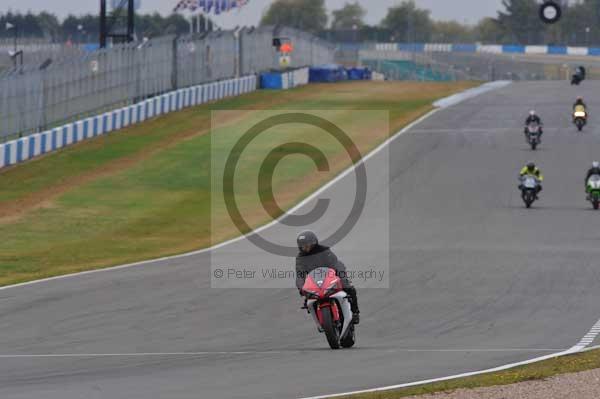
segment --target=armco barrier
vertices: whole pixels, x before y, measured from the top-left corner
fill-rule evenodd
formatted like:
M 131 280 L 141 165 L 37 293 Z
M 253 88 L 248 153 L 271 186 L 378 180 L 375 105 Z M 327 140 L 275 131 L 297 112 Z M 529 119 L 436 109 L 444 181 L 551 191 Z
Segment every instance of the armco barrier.
M 255 91 L 257 87 L 257 78 L 254 74 L 245 77 L 209 83 L 178 90 L 161 95 L 130 106 L 112 111 L 19 139 L 0 144 L 0 168 L 16 164 L 90 138 L 99 136 L 160 115 L 208 102 Z M 306 67 L 306 81 L 308 81 L 308 71 Z M 302 75 L 298 74 L 298 80 L 302 81 Z
M 460 44 L 428 43 L 423 44 L 415 43 L 377 43 L 374 48 L 377 51 L 398 52 L 396 51 L 421 53 L 426 52 L 442 52 L 446 53 L 457 52 L 497 54 L 537 54 L 587 56 L 600 56 L 600 48 L 576 47 L 539 45 L 518 45 L 514 44 L 502 45 Z

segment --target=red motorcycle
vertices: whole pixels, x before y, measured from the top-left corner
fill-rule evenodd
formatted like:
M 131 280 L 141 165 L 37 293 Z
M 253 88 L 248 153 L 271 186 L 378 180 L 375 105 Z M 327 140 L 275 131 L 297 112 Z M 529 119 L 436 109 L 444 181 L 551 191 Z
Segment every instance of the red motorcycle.
M 318 331 L 325 334 L 329 345 L 332 349 L 349 348 L 353 346 L 355 342 L 355 328 L 352 322 L 352 316 L 351 307 L 347 293 L 343 290 L 342 281 L 336 274 L 334 269 L 324 267 L 316 269 L 309 273 L 305 281 L 302 291 L 306 299 L 306 307 L 308 311 L 317 325 Z

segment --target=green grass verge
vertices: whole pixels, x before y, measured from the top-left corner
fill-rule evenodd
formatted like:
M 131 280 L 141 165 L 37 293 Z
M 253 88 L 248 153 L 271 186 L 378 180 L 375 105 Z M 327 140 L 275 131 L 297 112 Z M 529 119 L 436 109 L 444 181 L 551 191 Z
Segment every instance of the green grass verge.
M 592 350 L 587 352 L 555 358 L 499 372 L 480 375 L 424 385 L 396 390 L 347 396 L 343 399 L 395 399 L 437 393 L 454 391 L 460 389 L 469 389 L 511 384 L 535 380 L 541 380 L 562 374 L 573 373 L 600 368 L 600 350 Z
M 222 240 L 239 234 L 227 220 L 224 211 L 211 206 L 210 166 L 211 158 L 211 138 L 218 137 L 227 141 L 236 140 L 240 127 L 252 121 L 242 115 L 210 133 L 211 110 L 295 109 L 338 110 L 336 123 L 348 125 L 362 153 L 366 153 L 394 132 L 430 109 L 433 101 L 473 86 L 473 83 L 372 83 L 360 82 L 335 85 L 313 85 L 285 92 L 262 91 L 164 116 L 113 134 L 84 142 L 64 150 L 0 172 L 0 285 L 9 284 L 180 253 L 208 246 L 216 239 Z M 288 209 L 348 165 L 347 158 L 333 165 L 330 175 L 317 173 L 313 165 L 300 157 L 290 157 L 278 167 L 274 184 L 276 193 L 286 193 L 280 204 Z M 378 135 L 358 120 L 353 119 L 356 110 L 381 110 L 389 112 L 389 130 Z M 314 133 L 300 127 L 280 131 L 288 139 Z M 269 220 L 258 212 L 250 221 L 255 228 Z M 244 211 L 252 213 L 260 205 L 255 201 L 244 201 Z M 337 148 L 328 155 L 335 160 L 344 150 Z M 250 179 L 241 179 L 241 194 Z M 293 184 L 299 180 L 307 184 Z

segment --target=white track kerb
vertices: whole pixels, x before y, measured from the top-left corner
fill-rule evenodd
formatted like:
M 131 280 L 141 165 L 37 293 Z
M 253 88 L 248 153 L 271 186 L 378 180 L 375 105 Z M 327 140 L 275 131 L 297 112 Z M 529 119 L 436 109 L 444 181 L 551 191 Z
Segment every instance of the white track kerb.
M 286 216 L 295 212 L 323 192 L 354 171 L 356 165 L 353 165 L 290 210 L 279 218 L 257 229 L 250 233 L 208 248 L 183 254 L 102 269 L 76 273 L 33 281 L 4 287 L 0 287 L 0 291 L 58 280 L 83 276 L 90 274 L 107 272 L 155 263 L 162 261 L 188 257 L 218 249 L 242 240 L 249 235 L 258 233 L 278 223 Z M 358 391 L 303 398 L 304 399 L 321 399 L 332 398 L 364 393 L 368 393 L 391 390 L 489 373 L 500 371 L 545 360 L 598 348 L 600 347 L 589 347 L 600 334 L 600 319 L 589 332 L 575 345 L 569 349 L 524 361 L 500 366 L 493 368 L 438 378 Z M 398 138 L 443 108 L 453 106 L 483 93 L 507 86 L 510 82 L 502 81 L 489 83 L 481 86 L 438 101 L 434 105 L 438 107 L 405 127 L 368 154 L 359 163 L 364 163 Z M 52 355 L 31 355 L 31 357 L 47 357 L 51 356 L 74 357 L 119 356 L 161 356 L 170 355 L 177 356 L 194 355 L 193 353 L 133 353 L 129 354 L 74 354 Z M 256 352 L 226 352 L 230 354 L 247 354 Z M 195 355 L 203 354 L 210 354 L 210 352 L 195 353 Z M 0 356 L 1 357 L 18 357 L 13 355 Z

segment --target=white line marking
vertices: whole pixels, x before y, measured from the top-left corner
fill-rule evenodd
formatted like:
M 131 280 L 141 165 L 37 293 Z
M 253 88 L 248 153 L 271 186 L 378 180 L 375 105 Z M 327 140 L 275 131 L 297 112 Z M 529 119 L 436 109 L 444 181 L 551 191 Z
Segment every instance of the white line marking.
M 501 88 L 505 87 L 511 84 L 511 81 L 496 81 L 492 82 L 489 82 L 474 88 L 469 89 L 467 90 L 439 100 L 434 102 L 434 106 L 442 108 L 446 108 L 463 102 L 464 101 L 471 99 L 485 93 Z
M 581 348 L 582 349 L 584 348 L 593 342 L 600 334 L 600 320 L 598 320 L 598 321 L 592 328 L 581 340 L 575 347 Z
M 526 365 L 562 356 L 574 354 L 588 350 L 599 349 L 600 346 L 587 348 L 592 341 L 584 343 L 582 339 L 578 344 L 566 350 L 551 354 L 519 362 L 483 370 L 470 372 L 438 378 L 413 382 L 395 385 L 357 391 L 310 397 L 305 397 L 300 399 L 325 399 L 377 392 L 393 390 L 415 386 L 456 379 L 478 375 L 502 371 L 520 366 Z M 600 327 L 600 320 L 592 327 L 593 328 Z M 599 335 L 595 334 L 594 338 Z
M 254 351 L 211 351 L 189 352 L 158 352 L 154 353 L 150 352 L 130 353 L 74 353 L 52 354 L 0 354 L 0 359 L 41 358 L 83 358 L 106 357 L 154 357 L 187 356 L 234 355 L 267 355 L 292 353 L 299 354 L 305 354 L 310 353 L 302 349 L 292 350 Z M 563 349 L 523 348 L 515 348 L 483 349 L 476 348 L 474 349 L 376 349 L 371 350 L 367 349 L 361 351 L 393 353 L 414 353 L 418 352 L 437 353 L 472 352 L 480 353 L 495 352 L 548 352 L 563 351 Z
M 320 188 L 308 197 L 278 218 L 265 225 L 258 228 L 249 233 L 224 242 L 211 247 L 187 253 L 117 266 L 106 268 L 63 275 L 6 286 L 0 288 L 1 291 L 13 288 L 22 287 L 48 282 L 92 274 L 113 271 L 160 262 L 194 256 L 224 247 L 245 239 L 250 235 L 257 234 L 269 228 L 278 223 L 284 218 L 298 210 L 352 172 L 359 165 L 365 162 L 374 156 L 391 143 L 396 140 L 415 126 L 438 112 L 441 108 L 436 108 L 406 126 L 369 153 L 358 162 L 348 168 L 328 183 Z

